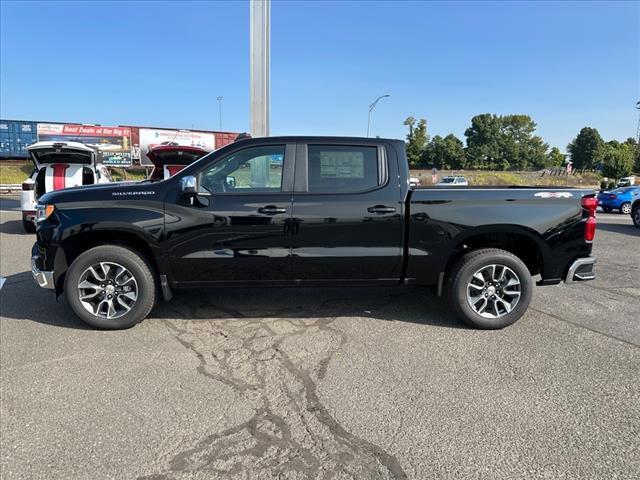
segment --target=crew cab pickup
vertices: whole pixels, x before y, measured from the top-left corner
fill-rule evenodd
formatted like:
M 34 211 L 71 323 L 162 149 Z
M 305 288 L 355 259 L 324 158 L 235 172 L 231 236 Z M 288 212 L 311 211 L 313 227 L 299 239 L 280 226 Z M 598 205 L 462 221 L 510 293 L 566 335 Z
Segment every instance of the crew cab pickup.
M 518 320 L 528 308 L 535 277 L 539 286 L 593 280 L 595 258 L 590 256 L 595 233 L 597 201 L 593 191 L 564 188 L 410 188 L 404 142 L 398 140 L 327 137 L 273 137 L 242 140 L 207 155 L 164 180 L 77 187 L 45 194 L 37 207 L 37 241 L 32 250 L 32 271 L 38 285 L 64 295 L 79 319 L 101 329 L 129 328 L 149 315 L 160 295 L 169 301 L 177 289 L 223 286 L 419 285 L 433 287 L 439 296 L 446 296 L 454 314 L 473 327 L 488 329 L 502 328 Z

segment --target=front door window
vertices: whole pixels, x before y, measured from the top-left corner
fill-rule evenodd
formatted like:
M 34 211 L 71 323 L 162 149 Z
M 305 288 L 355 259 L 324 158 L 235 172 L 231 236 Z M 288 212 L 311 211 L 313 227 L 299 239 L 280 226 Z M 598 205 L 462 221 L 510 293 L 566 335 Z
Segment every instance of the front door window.
M 281 192 L 283 172 L 283 162 L 285 150 L 285 145 L 272 145 L 244 149 L 233 154 L 203 171 L 200 176 L 199 187 L 200 193 L 218 194 L 223 193 L 276 193 Z

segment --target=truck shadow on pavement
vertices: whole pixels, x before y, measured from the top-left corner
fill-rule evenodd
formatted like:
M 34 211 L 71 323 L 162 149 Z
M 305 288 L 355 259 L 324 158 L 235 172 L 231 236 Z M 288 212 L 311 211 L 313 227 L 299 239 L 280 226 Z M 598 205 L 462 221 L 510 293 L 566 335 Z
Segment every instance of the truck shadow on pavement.
M 169 302 L 159 301 L 146 322 L 158 320 L 186 320 L 199 321 L 267 319 L 304 319 L 361 317 L 389 321 L 405 322 L 457 329 L 467 327 L 456 319 L 449 311 L 445 301 L 435 296 L 429 289 L 416 287 L 328 288 L 293 287 L 289 288 L 226 288 L 182 290 L 174 291 L 174 298 Z M 52 292 L 41 289 L 36 285 L 30 272 L 22 272 L 7 277 L 0 293 L 2 297 L 1 316 L 12 319 L 23 319 L 50 325 L 56 325 L 69 328 L 93 329 L 76 318 L 62 296 L 56 299 Z

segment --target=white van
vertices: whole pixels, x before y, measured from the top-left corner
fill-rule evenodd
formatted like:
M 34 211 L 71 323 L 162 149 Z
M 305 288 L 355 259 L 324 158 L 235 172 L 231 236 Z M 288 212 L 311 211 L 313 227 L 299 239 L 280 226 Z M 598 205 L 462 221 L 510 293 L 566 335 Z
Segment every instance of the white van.
M 635 185 L 635 180 L 636 180 L 635 176 L 632 176 L 628 177 L 621 177 L 617 184 L 617 187 L 626 187 Z

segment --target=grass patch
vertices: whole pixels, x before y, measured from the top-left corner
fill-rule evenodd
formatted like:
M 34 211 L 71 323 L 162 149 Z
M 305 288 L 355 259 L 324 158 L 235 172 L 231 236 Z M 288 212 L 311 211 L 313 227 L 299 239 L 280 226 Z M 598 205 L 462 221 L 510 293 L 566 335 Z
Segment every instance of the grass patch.
M 543 186 L 566 187 L 580 187 L 599 188 L 600 180 L 600 176 L 596 173 L 590 173 L 570 175 L 557 175 L 543 174 L 540 172 L 513 172 L 472 170 L 466 171 L 442 171 L 438 172 L 438 180 L 442 179 L 445 175 L 461 175 L 467 178 L 470 186 Z M 431 180 L 431 170 L 412 170 L 410 176 L 420 178 L 421 185 L 426 186 L 432 185 Z
M 33 164 L 24 162 L 25 163 L 7 164 L 0 165 L 0 184 L 21 184 L 30 176 L 34 169 Z
M 148 177 L 146 171 L 143 169 L 131 169 L 119 168 L 112 167 L 110 170 L 113 181 L 134 181 L 143 180 Z

